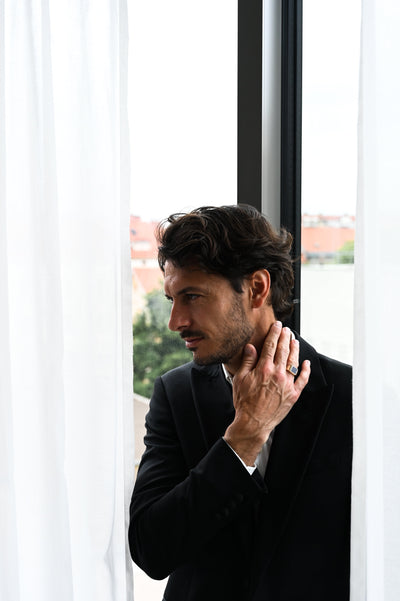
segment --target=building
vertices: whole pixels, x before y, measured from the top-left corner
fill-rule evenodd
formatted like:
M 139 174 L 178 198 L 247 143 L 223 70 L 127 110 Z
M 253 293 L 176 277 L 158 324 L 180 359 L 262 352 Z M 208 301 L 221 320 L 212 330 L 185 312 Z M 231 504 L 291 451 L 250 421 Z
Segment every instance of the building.
M 146 294 L 162 286 L 162 277 L 157 260 L 157 245 L 154 234 L 158 221 L 145 222 L 139 216 L 130 216 L 130 235 L 132 278 L 133 317 L 144 308 Z M 338 256 L 338 252 L 346 242 L 353 241 L 355 234 L 355 217 L 350 215 L 332 216 L 311 215 L 305 214 L 302 220 L 302 263 L 309 263 L 316 262 L 321 263 L 334 262 Z
M 162 275 L 157 262 L 157 245 L 154 234 L 155 229 L 158 222 L 154 221 L 150 222 L 143 221 L 139 216 L 130 216 L 130 235 L 131 257 L 132 279 L 132 311 L 133 317 L 145 307 L 145 295 L 153 290 L 161 287 L 162 283 Z
M 332 216 L 311 215 L 305 214 L 302 219 L 302 238 L 301 242 L 302 256 L 302 262 L 334 262 L 338 256 L 338 252 L 346 242 L 354 241 L 355 233 L 355 217 L 350 215 Z

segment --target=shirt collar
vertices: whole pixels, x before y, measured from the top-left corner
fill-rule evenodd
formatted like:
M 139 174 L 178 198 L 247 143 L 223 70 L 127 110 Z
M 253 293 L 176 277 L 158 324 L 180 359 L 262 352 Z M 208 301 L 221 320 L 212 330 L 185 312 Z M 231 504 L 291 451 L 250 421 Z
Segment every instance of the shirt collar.
M 232 386 L 233 381 L 233 377 L 226 369 L 224 364 L 221 364 L 226 379 Z

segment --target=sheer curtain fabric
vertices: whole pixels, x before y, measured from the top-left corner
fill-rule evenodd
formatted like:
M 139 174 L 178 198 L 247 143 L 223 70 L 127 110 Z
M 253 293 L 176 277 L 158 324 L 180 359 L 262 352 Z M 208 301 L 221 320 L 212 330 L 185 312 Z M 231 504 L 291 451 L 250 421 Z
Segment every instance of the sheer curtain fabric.
M 2 0 L 0 6 L 0 449 L 0 599 L 11 601 L 124 601 L 132 598 L 131 570 L 125 542 L 126 515 L 133 475 L 133 452 L 129 221 L 126 91 L 127 22 L 125 1 L 87 0 Z
M 400 291 L 399 231 L 400 225 L 400 181 L 399 176 L 400 154 L 400 119 L 399 115 L 400 75 L 398 60 L 400 53 L 400 5 L 397 0 L 362 0 L 361 66 L 359 120 L 359 185 L 355 258 L 354 435 L 351 601 L 398 601 L 400 590 L 400 470 L 400 396 L 398 380 L 398 318 Z

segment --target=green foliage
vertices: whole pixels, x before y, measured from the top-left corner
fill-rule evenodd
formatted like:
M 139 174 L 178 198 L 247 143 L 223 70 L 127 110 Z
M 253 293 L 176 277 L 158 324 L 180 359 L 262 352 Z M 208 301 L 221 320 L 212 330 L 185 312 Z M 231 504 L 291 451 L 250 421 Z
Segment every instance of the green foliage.
M 134 378 L 134 391 L 143 396 L 150 398 L 155 378 L 171 369 L 191 360 L 191 354 L 186 349 L 178 334 L 169 330 L 167 326 L 170 312 L 170 305 L 161 290 L 157 290 L 148 294 L 146 298 L 146 306 L 143 312 L 136 317 L 133 323 Z
M 347 264 L 354 263 L 354 240 L 350 240 L 345 242 L 342 246 L 337 252 L 336 263 L 343 263 Z

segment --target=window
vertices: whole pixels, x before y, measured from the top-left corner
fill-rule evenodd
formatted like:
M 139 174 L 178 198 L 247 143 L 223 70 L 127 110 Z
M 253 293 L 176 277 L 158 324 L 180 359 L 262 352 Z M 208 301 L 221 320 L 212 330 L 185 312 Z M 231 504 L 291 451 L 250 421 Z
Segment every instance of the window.
M 239 130 L 244 145 L 239 153 L 239 191 L 237 184 L 237 41 L 238 35 L 237 4 L 228 0 L 208 0 L 198 5 L 181 0 L 157 0 L 149 5 L 138 0 L 130 0 L 130 111 L 132 216 L 131 221 L 135 338 L 139 343 L 140 327 L 149 328 L 149 318 L 157 320 L 152 350 L 147 343 L 143 344 L 152 355 L 144 361 L 142 373 L 138 376 L 140 347 L 136 348 L 135 410 L 137 458 L 142 454 L 143 421 L 154 376 L 161 372 L 157 351 L 163 344 L 162 328 L 166 329 L 168 307 L 163 302 L 160 274 L 155 260 L 156 250 L 152 231 L 158 221 L 173 212 L 185 211 L 201 205 L 233 204 L 237 198 L 259 207 L 267 186 L 269 198 L 277 195 L 271 190 L 279 187 L 279 135 L 276 115 L 269 114 L 273 138 L 268 177 L 260 174 L 265 132 L 247 131 L 254 110 L 261 129 L 261 112 L 268 112 L 261 94 L 274 96 L 273 102 L 279 105 L 279 68 L 272 63 L 279 60 L 280 9 L 261 2 L 249 3 L 239 1 L 239 11 L 250 30 L 238 29 L 245 46 L 242 83 L 245 90 L 251 85 L 251 98 L 242 98 L 245 118 L 239 117 Z M 322 352 L 351 363 L 352 345 L 352 242 L 354 238 L 357 84 L 359 3 L 344 4 L 343 0 L 329 6 L 316 0 L 304 0 L 303 121 L 302 201 L 303 205 L 301 288 L 301 333 Z M 135 593 L 137 601 L 158 601 L 165 584 L 152 581 L 135 567 Z M 262 24 L 257 21 L 268 14 L 268 31 L 264 29 L 264 41 L 268 37 L 268 49 L 260 44 Z M 262 82 L 261 55 L 263 51 L 264 66 L 269 63 L 268 79 Z M 250 77 L 246 69 L 255 56 L 260 58 Z M 170 345 L 168 355 L 181 362 L 185 360 Z M 253 166 L 259 160 L 254 176 L 249 176 L 248 163 Z M 255 151 L 256 160 L 246 155 L 249 148 Z M 291 162 L 290 169 L 300 169 L 300 163 Z M 278 185 L 270 185 L 275 173 Z
M 141 459 L 144 418 L 155 375 L 191 358 L 180 338 L 172 333 L 168 339 L 167 318 L 170 307 L 161 291 L 162 279 L 156 259 L 156 246 L 153 233 L 156 223 L 170 214 L 205 205 L 235 204 L 237 194 L 237 4 L 229 0 L 205 0 L 201 4 L 182 0 L 156 0 L 150 3 L 129 0 L 130 58 L 129 112 L 131 149 L 131 237 L 135 370 L 134 382 L 135 396 L 136 460 Z M 135 600 L 140 601 L 160 600 L 166 583 L 151 580 L 135 566 Z
M 322 3 L 315 0 L 305 0 L 303 4 L 303 95 L 302 122 L 302 225 L 301 248 L 302 255 L 301 284 L 301 332 L 320 352 L 352 364 L 353 338 L 353 273 L 357 168 L 357 125 L 360 3 L 340 1 L 332 4 Z

